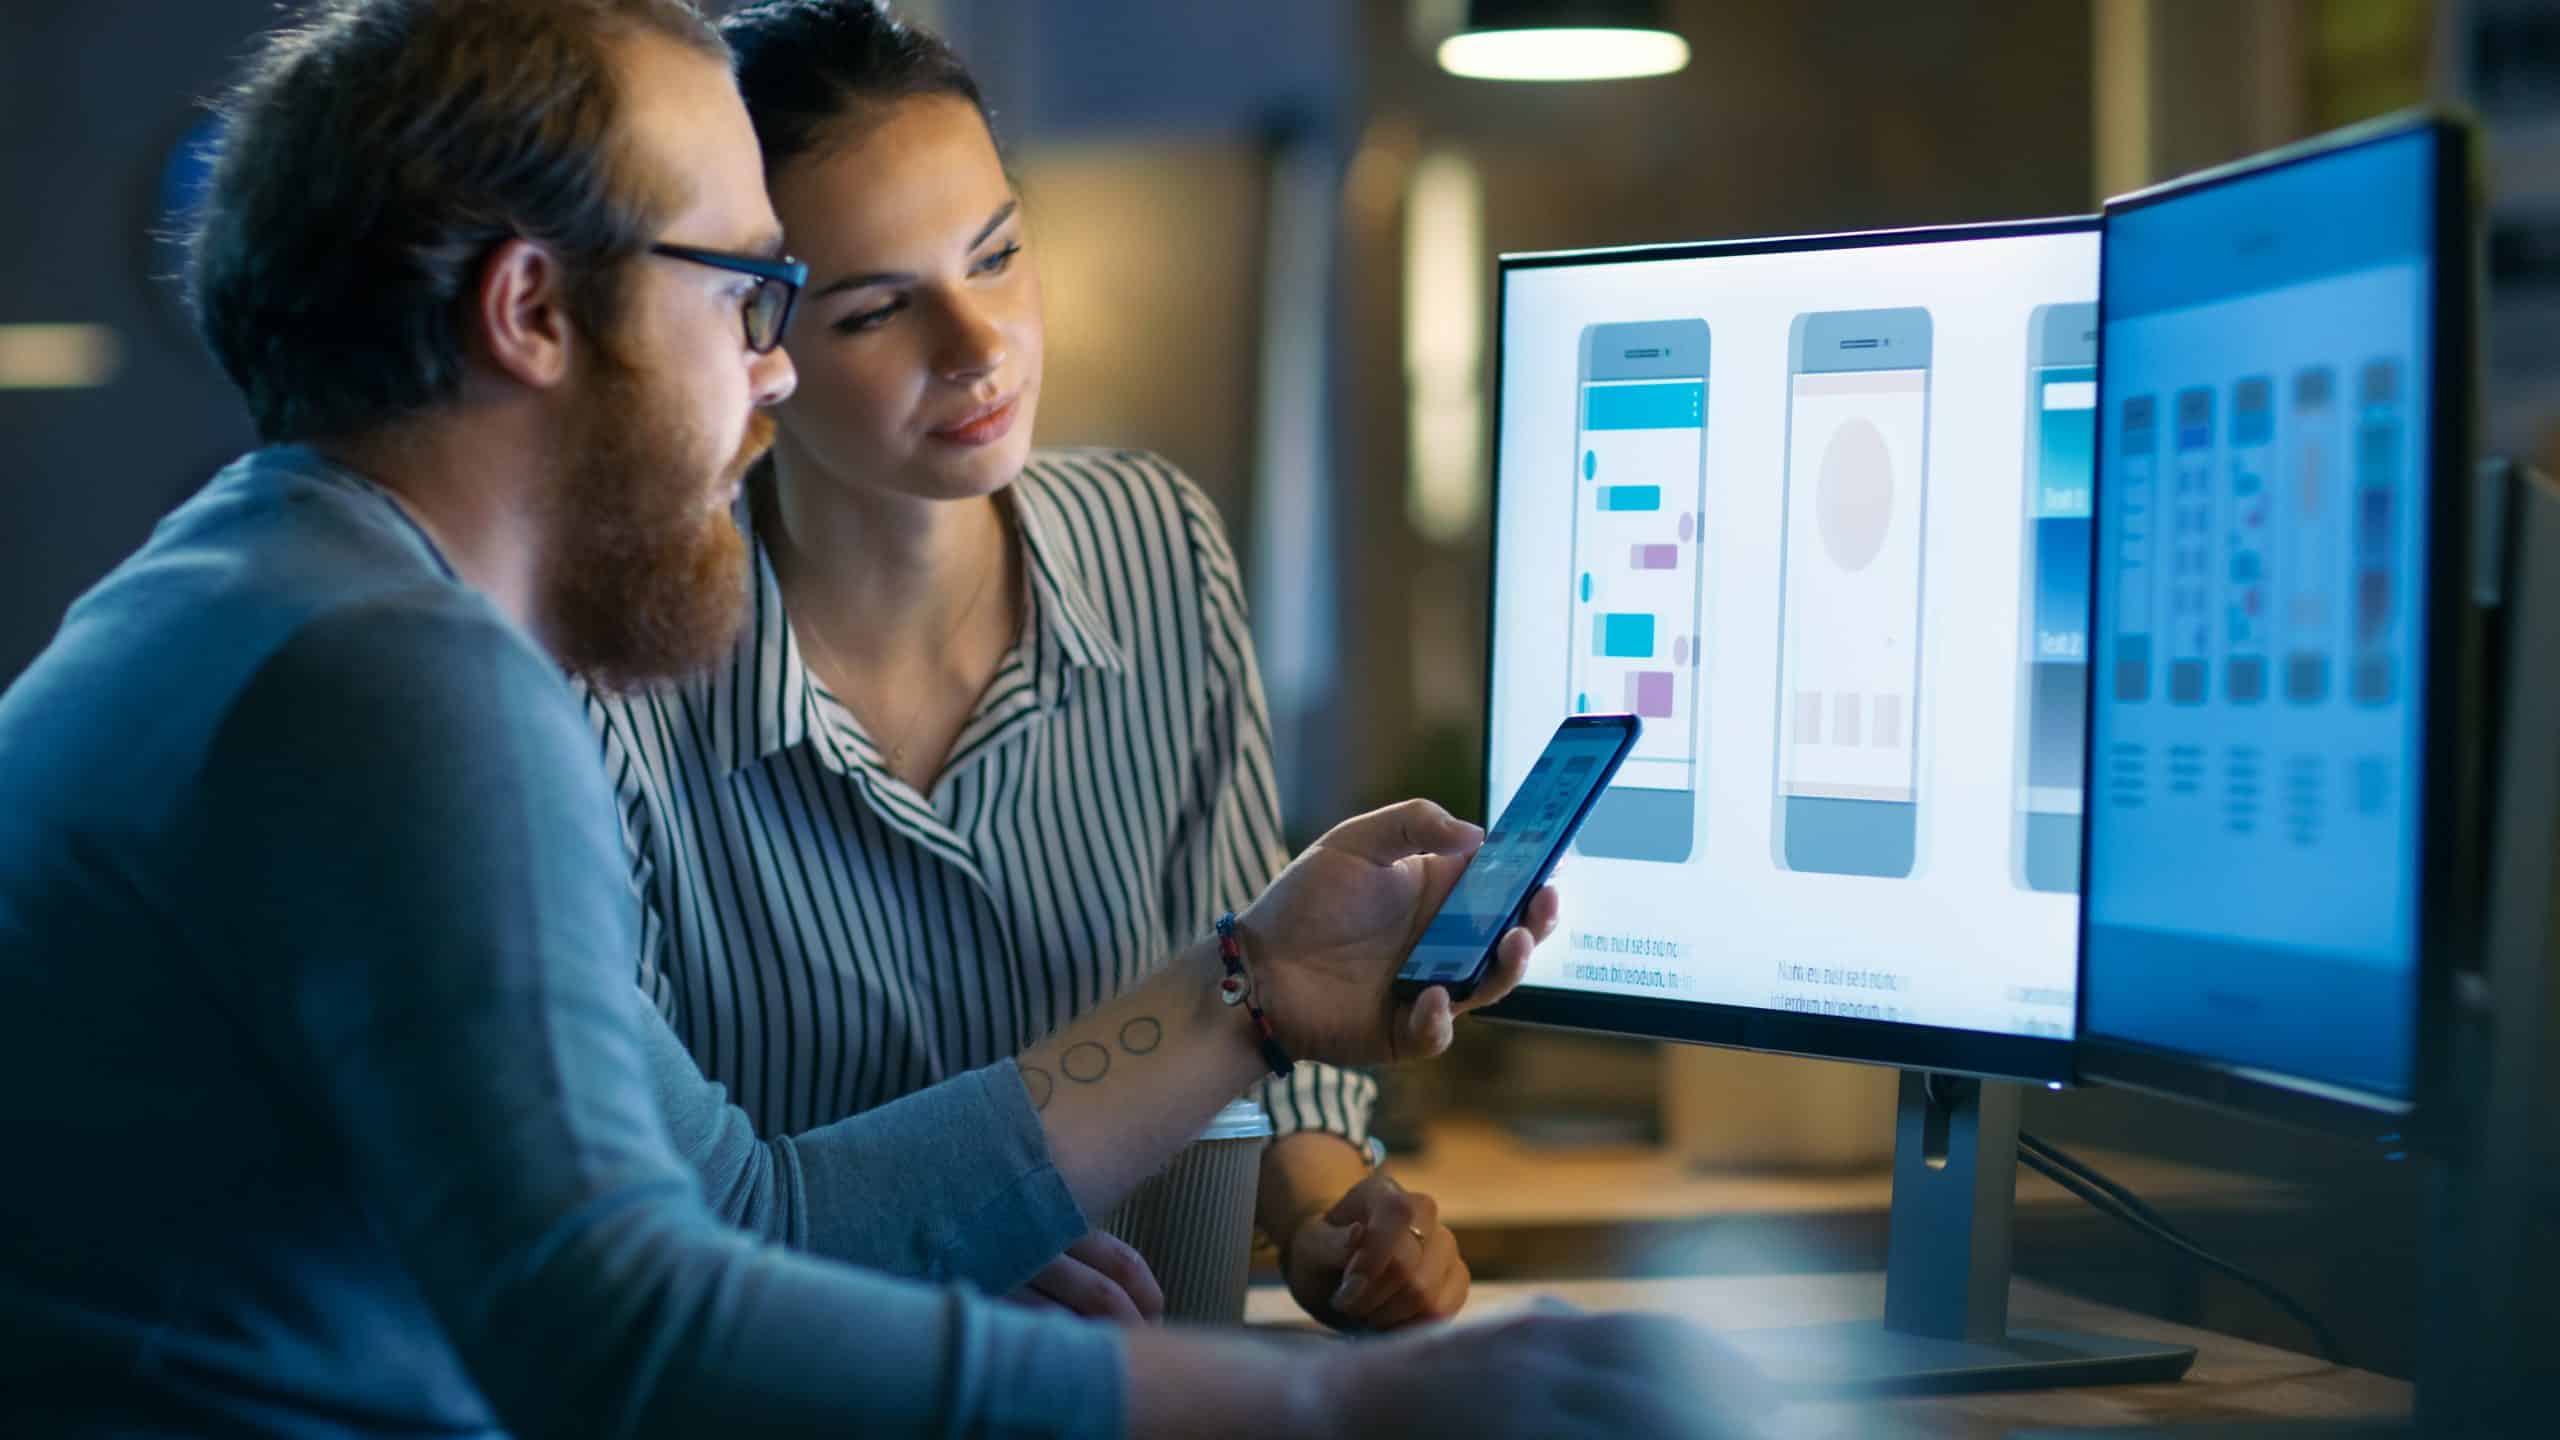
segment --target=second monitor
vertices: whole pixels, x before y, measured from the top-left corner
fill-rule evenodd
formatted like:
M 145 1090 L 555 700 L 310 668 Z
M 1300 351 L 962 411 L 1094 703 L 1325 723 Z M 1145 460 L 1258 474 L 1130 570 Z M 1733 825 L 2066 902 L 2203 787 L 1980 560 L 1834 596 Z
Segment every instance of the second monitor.
M 1487 800 L 1498 810 L 1563 715 L 1625 710 L 1645 717 L 1645 737 L 1565 866 L 1566 926 L 1501 1013 L 1522 1020 L 1989 1075 L 2067 1078 L 2073 1008 L 2098 255 L 2093 221 L 2059 222 L 1516 257 L 1503 260 Z

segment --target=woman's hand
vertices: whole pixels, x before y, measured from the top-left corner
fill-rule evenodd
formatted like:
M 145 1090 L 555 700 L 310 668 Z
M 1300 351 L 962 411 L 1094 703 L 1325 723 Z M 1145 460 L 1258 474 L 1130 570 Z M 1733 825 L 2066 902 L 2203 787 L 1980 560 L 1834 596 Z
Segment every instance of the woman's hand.
M 1328 1211 L 1306 1219 L 1281 1247 L 1284 1275 L 1293 1296 L 1311 1316 L 1335 1328 L 1381 1331 L 1453 1317 L 1465 1302 L 1472 1278 L 1452 1232 L 1438 1223 L 1436 1203 L 1428 1196 L 1408 1191 L 1380 1170 L 1353 1187 Z
M 1160 1323 L 1164 1307 L 1164 1296 L 1145 1259 L 1119 1239 L 1097 1229 L 1081 1238 L 1006 1299 L 1031 1308 L 1062 1309 L 1082 1317 L 1135 1325 Z
M 1520 981 L 1533 947 L 1555 928 L 1559 904 L 1552 888 L 1542 889 L 1528 907 L 1525 923 L 1502 936 L 1487 974 L 1468 1000 L 1453 1003 L 1446 988 L 1434 986 L 1409 1005 L 1396 1005 L 1390 982 L 1481 844 L 1484 832 L 1427 801 L 1413 800 L 1342 822 L 1299 856 L 1240 917 L 1255 988 L 1282 1044 L 1294 1057 L 1345 1065 L 1374 1065 L 1437 1055 L 1450 1044 L 1454 1016 L 1496 1002 Z

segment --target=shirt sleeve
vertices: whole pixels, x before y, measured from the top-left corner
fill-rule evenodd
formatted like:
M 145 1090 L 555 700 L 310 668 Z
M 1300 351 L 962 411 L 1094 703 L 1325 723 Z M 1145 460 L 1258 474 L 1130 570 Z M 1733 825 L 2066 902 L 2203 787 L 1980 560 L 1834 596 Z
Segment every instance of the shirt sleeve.
M 214 739 L 195 799 L 207 863 L 198 912 L 233 965 L 226 1000 L 330 1145 L 351 1197 L 398 1254 L 505 1428 L 520 1435 L 854 1434 L 1100 1437 L 1121 1428 L 1124 1356 L 1110 1331 L 851 1269 L 765 1244 L 720 1223 L 673 1142 L 631 963 L 636 936 L 608 794 L 592 743 L 556 671 L 492 611 L 459 607 L 444 591 L 345 610 L 309 624 L 250 682 Z
M 588 721 L 603 743 L 604 772 L 612 784 L 639 927 L 638 991 L 657 1013 L 641 1019 L 649 1068 L 676 1147 L 702 1184 L 705 1199 L 721 1220 L 755 1235 L 832 1259 L 908 1277 L 968 1283 L 998 1295 L 1013 1290 L 1090 1228 L 1048 1152 L 1046 1135 L 1010 1061 L 937 1084 L 891 1103 L 796 1136 L 764 1138 L 722 1085 L 707 1077 L 676 1031 L 678 987 L 666 966 L 666 907 L 658 887 L 660 846 L 669 833 L 648 763 L 626 729 L 627 705 L 580 687 Z
M 1281 827 L 1270 728 L 1237 565 L 1213 505 L 1193 484 L 1174 474 L 1198 577 L 1209 690 L 1190 763 L 1190 786 L 1166 875 L 1167 934 L 1180 940 L 1204 933 L 1221 913 L 1241 909 L 1269 885 L 1290 858 Z M 1307 1130 L 1334 1133 L 1365 1149 L 1377 1091 L 1376 1079 L 1362 1071 L 1300 1061 L 1289 1078 L 1266 1078 L 1254 1092 L 1272 1118 L 1276 1136 Z

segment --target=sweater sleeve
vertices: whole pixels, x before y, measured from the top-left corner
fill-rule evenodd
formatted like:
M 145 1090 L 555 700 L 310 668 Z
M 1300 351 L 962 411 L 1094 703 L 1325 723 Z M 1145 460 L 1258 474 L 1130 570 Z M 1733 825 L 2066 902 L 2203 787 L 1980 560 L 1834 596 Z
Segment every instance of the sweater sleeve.
M 1090 1227 L 1048 1155 L 1043 1129 L 1010 1061 L 966 1074 L 871 1110 L 795 1136 L 762 1137 L 721 1085 L 707 1077 L 676 1031 L 680 989 L 665 965 L 667 911 L 658 882 L 670 870 L 660 851 L 669 833 L 661 787 L 629 723 L 633 702 L 582 690 L 587 720 L 602 743 L 605 774 L 612 785 L 638 928 L 637 990 L 657 1013 L 641 1018 L 650 1073 L 677 1149 L 701 1182 L 706 1200 L 721 1220 L 758 1236 L 832 1259 L 900 1275 L 965 1282 L 999 1295 L 1015 1288 Z
M 589 737 L 555 670 L 493 612 L 417 595 L 339 612 L 304 627 L 246 688 L 218 733 L 201 782 L 208 843 L 222 846 L 224 948 L 259 961 L 235 967 L 229 1005 L 335 1146 L 355 1196 L 403 1260 L 483 1394 L 514 1434 L 651 1436 L 707 1433 L 1104 1436 L 1120 1429 L 1124 1359 L 1110 1332 L 859 1271 L 764 1244 L 721 1223 L 675 1144 L 657 1065 L 663 1049 L 630 974 L 637 937 L 609 795 Z

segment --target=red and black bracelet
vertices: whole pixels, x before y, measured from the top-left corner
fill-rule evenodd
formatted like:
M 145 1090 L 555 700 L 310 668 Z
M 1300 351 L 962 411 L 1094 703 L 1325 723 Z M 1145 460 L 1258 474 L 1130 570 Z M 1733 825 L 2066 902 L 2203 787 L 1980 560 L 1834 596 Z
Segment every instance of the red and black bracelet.
M 1228 1006 L 1243 1004 L 1253 1024 L 1262 1057 L 1275 1077 L 1286 1078 L 1293 1072 L 1294 1062 L 1277 1040 L 1270 1020 L 1253 995 L 1253 986 L 1244 961 L 1243 949 L 1236 916 L 1230 911 L 1216 921 L 1220 957 L 1225 973 L 1219 984 L 1220 999 Z

